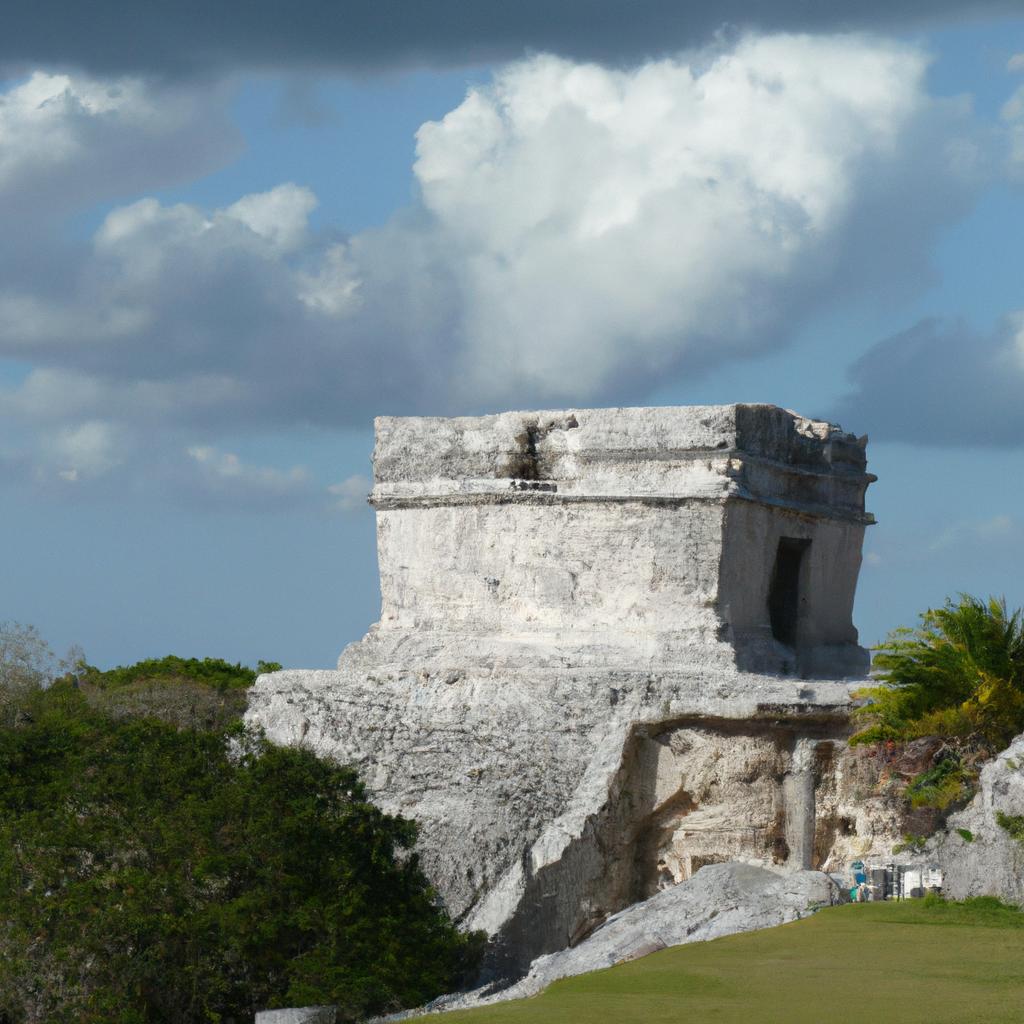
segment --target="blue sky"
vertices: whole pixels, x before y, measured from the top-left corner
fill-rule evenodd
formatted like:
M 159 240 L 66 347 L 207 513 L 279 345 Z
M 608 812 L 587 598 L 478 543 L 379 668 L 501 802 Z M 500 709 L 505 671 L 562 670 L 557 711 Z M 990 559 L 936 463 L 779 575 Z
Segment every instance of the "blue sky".
M 728 27 L 680 14 L 660 29 L 656 2 L 639 4 L 628 32 L 617 4 L 567 4 L 557 24 L 538 7 L 457 28 L 443 2 L 434 25 L 358 19 L 341 42 L 277 30 L 260 4 L 217 47 L 181 22 L 131 48 L 117 47 L 113 7 L 79 35 L 46 36 L 27 15 L 0 48 L 0 480 L 7 526 L 0 617 L 36 624 L 57 650 L 77 642 L 99 666 L 170 653 L 325 667 L 377 617 L 373 515 L 365 505 L 374 413 L 455 413 L 559 405 L 773 402 L 871 434 L 869 506 L 879 519 L 867 540 L 855 619 L 867 644 L 961 589 L 1024 604 L 1024 298 L 1019 245 L 1024 233 L 1024 20 L 1010 5 L 865 4 L 856 24 L 827 2 L 809 24 L 796 5 L 734 2 Z

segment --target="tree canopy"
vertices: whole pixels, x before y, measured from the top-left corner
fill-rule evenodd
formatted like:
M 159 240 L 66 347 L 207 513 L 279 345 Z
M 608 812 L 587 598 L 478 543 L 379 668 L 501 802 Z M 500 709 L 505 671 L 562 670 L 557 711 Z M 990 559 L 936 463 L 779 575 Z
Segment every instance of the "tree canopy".
M 124 687 L 156 680 L 187 680 L 203 684 L 217 690 L 246 689 L 253 685 L 259 673 L 275 671 L 281 668 L 280 663 L 260 661 L 255 670 L 237 663 L 233 664 L 218 658 L 184 658 L 171 655 L 158 659 L 146 659 L 130 665 L 103 670 L 87 665 L 81 666 L 81 680 L 108 689 Z
M 0 1018 L 1 1024 L 123 1024 L 251 1021 L 254 1011 L 273 1006 L 338 1003 L 342 1021 L 418 1004 L 455 987 L 475 961 L 479 941 L 459 933 L 439 907 L 414 855 L 415 824 L 373 806 L 354 770 L 317 758 L 307 749 L 275 747 L 237 722 L 208 729 L 143 713 L 112 713 L 72 677 L 20 696 L 20 717 L 0 729 Z M 110 689 L 129 689 L 140 682 L 127 668 Z M 234 683 L 215 665 L 210 677 L 230 690 Z M 203 663 L 180 658 L 178 667 Z
M 131 665 L 102 670 L 83 662 L 73 667 L 69 676 L 91 705 L 114 717 L 155 717 L 182 727 L 214 729 L 225 728 L 244 714 L 247 701 L 246 692 L 260 673 L 280 669 L 279 663 L 260 661 L 256 669 L 215 658 L 183 658 L 172 655 L 157 659 L 147 659 Z

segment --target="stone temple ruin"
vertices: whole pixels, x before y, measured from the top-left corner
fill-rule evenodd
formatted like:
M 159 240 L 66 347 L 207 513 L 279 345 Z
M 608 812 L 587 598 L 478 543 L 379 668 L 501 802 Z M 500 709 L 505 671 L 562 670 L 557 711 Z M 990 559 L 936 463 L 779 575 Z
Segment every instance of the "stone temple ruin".
M 846 746 L 851 691 L 869 667 L 851 618 L 865 525 L 866 440 L 769 405 L 511 412 L 475 418 L 378 418 L 371 503 L 376 509 L 382 607 L 380 621 L 341 654 L 336 671 L 283 671 L 259 678 L 248 716 L 278 742 L 299 743 L 358 767 L 379 805 L 419 821 L 421 861 L 454 918 L 493 935 L 498 969 L 515 977 L 537 956 L 576 943 L 612 913 L 688 877 L 702 865 L 735 859 L 774 868 L 824 867 L 890 841 L 899 824 L 882 822 L 854 795 L 859 767 Z

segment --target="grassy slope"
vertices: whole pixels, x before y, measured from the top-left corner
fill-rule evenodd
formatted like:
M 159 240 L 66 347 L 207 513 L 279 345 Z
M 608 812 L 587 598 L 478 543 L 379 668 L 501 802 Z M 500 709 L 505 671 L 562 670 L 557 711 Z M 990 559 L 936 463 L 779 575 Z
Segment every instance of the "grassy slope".
M 580 1024 L 603 1021 L 635 1024 L 733 1024 L 861 1024 L 868 1021 L 907 1024 L 995 1024 L 1024 1021 L 1024 914 L 979 904 L 927 906 L 915 903 L 849 905 L 825 910 L 808 919 L 775 928 L 665 950 L 629 964 L 557 982 L 539 997 L 432 1018 L 450 1024 L 463 1021 L 478 1024 Z

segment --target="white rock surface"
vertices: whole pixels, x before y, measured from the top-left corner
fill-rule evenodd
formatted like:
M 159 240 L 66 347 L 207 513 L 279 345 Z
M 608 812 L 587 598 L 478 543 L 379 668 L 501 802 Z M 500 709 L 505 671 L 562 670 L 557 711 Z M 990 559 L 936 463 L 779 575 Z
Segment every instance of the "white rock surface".
M 1024 845 L 1013 839 L 997 820 L 998 811 L 1010 817 L 1024 816 L 1024 735 L 1016 738 L 1011 745 L 983 768 L 980 774 L 979 791 L 967 808 L 949 818 L 946 828 L 930 840 L 921 859 L 923 863 L 936 863 L 944 870 L 944 894 L 955 899 L 989 895 L 1024 906 Z M 973 837 L 967 840 L 957 829 L 966 830 Z
M 422 863 L 454 917 L 495 937 L 495 969 L 519 976 L 536 957 L 579 941 L 610 915 L 711 863 L 737 859 L 793 869 L 817 865 L 861 826 L 851 810 L 843 752 L 852 682 L 868 665 L 850 618 L 866 515 L 864 440 L 772 406 L 736 406 L 671 409 L 572 410 L 454 419 L 378 419 L 374 461 L 382 608 L 380 622 L 341 655 L 336 672 L 281 672 L 259 677 L 247 717 L 277 742 L 299 743 L 358 767 L 377 803 L 419 821 Z
M 828 876 L 817 871 L 774 872 L 744 863 L 725 863 L 702 867 L 693 877 L 613 916 L 579 945 L 536 959 L 525 978 L 497 992 L 479 991 L 443 997 L 424 1009 L 386 1019 L 399 1020 L 537 995 L 556 980 L 624 963 L 668 947 L 766 928 L 800 919 L 821 908 L 845 901 L 842 893 Z
M 314 1006 L 301 1008 L 291 1008 L 263 1011 L 255 1014 L 255 1024 L 335 1024 L 337 1013 L 336 1006 Z
M 406 630 L 420 639 L 432 632 L 551 644 L 573 662 L 580 647 L 629 666 L 710 663 L 749 670 L 837 677 L 865 672 L 868 664 L 850 621 L 864 526 L 874 520 L 864 512 L 865 442 L 827 423 L 810 421 L 774 406 L 734 406 L 522 412 L 472 418 L 378 418 L 371 501 L 377 509 L 382 608 L 378 631 Z M 794 643 L 778 643 L 769 618 L 769 595 L 781 537 L 803 546 L 798 624 Z
M 724 863 L 702 867 L 692 878 L 618 913 L 577 946 L 536 959 L 525 978 L 498 994 L 499 999 L 515 999 L 537 994 L 554 981 L 632 960 L 663 948 L 771 927 L 807 916 L 822 907 L 843 902 L 841 892 L 828 875 L 815 871 L 773 872 L 760 867 L 739 863 Z M 494 997 L 482 1001 L 497 1001 Z

